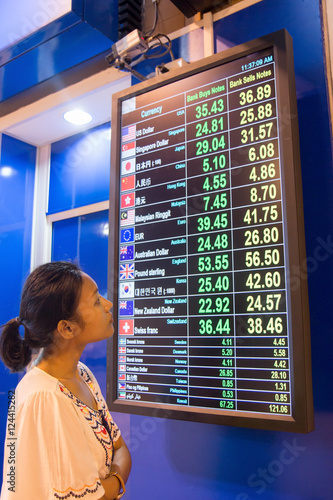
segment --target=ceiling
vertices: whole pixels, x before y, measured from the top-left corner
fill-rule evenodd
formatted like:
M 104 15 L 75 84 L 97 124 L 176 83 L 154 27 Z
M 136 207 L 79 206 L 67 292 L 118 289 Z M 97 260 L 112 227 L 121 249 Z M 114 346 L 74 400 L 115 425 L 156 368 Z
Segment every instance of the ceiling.
M 98 125 L 111 121 L 111 103 L 113 93 L 123 90 L 131 85 L 131 79 L 130 75 L 123 73 L 116 75 L 116 80 L 100 85 L 96 88 L 87 91 L 87 85 L 83 86 L 78 85 L 61 91 L 59 97 L 56 94 L 23 110 L 18 110 L 12 118 L 0 124 L 0 130 L 4 133 L 30 144 L 40 147 L 60 140 Z M 72 108 L 79 108 L 90 113 L 93 117 L 92 123 L 82 126 L 74 125 L 64 121 L 63 114 Z M 88 88 L 92 86 L 88 84 Z

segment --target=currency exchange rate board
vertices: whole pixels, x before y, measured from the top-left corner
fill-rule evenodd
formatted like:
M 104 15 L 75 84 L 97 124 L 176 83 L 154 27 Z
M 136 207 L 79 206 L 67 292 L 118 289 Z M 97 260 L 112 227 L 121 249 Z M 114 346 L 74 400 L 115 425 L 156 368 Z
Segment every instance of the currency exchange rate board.
M 272 46 L 213 67 L 127 97 L 118 104 L 119 111 L 117 174 L 118 192 L 116 214 L 116 294 L 117 342 L 113 356 L 117 403 L 127 405 L 223 415 L 291 419 L 293 415 L 293 364 L 288 282 L 288 243 L 282 161 L 283 120 L 277 86 L 278 67 Z

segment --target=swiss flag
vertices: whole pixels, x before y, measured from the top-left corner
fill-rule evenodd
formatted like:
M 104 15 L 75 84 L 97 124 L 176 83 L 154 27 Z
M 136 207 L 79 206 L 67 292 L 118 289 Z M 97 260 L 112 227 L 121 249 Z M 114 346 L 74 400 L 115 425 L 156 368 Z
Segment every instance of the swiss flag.
M 126 320 L 119 320 L 119 335 L 134 335 L 134 320 L 128 319 L 124 319 Z

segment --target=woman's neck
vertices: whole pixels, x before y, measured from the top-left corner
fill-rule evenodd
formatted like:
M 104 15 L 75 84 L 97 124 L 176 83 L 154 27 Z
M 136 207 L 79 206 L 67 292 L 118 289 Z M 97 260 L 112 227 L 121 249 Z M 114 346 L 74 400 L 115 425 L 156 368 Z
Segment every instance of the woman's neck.
M 68 347 L 68 348 L 60 350 L 56 353 L 48 353 L 42 352 L 35 364 L 41 369 L 58 379 L 65 380 L 74 380 L 77 376 L 77 367 L 78 363 L 84 349 L 76 350 L 72 349 Z

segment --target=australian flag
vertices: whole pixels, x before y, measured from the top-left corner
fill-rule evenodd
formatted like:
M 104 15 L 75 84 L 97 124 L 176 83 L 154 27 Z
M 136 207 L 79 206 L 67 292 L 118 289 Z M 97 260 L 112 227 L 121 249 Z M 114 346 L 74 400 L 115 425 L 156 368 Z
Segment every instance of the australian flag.
M 121 261 L 125 260 L 133 260 L 134 254 L 134 245 L 127 245 L 125 246 L 121 246 L 120 249 L 120 259 Z

